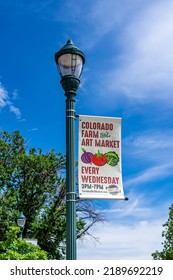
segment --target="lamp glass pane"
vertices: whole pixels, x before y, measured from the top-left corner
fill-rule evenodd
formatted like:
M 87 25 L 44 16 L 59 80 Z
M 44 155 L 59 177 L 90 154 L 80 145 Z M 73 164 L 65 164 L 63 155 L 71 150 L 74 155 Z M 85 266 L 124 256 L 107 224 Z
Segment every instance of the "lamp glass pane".
M 25 225 L 25 219 L 17 219 L 17 224 L 20 228 L 21 227 Z
M 79 77 L 81 73 L 83 65 L 83 62 L 81 56 L 74 54 L 63 54 L 65 55 L 61 55 L 58 59 L 58 64 L 60 73 L 62 77 L 68 75 L 73 75 L 77 77 Z
M 75 54 L 76 59 L 76 63 L 74 75 L 77 77 L 80 77 L 82 71 L 83 65 L 83 61 L 81 57 L 82 56 L 76 55 Z

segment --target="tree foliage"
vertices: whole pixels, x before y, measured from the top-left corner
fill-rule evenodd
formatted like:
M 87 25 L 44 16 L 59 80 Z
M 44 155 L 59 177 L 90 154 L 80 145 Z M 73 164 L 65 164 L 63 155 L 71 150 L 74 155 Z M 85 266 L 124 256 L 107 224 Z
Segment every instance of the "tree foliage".
M 169 216 L 168 221 L 162 226 L 166 229 L 162 232 L 162 236 L 164 239 L 163 245 L 163 249 L 161 252 L 157 251 L 153 253 L 152 254 L 153 259 L 158 260 L 173 260 L 173 203 L 169 209 Z
M 19 233 L 20 229 L 16 226 L 11 226 L 7 232 L 6 235 L 6 240 L 4 241 L 0 241 L 0 260 L 46 260 L 48 259 L 47 254 L 45 251 L 41 250 L 40 246 L 31 244 L 19 238 L 17 238 L 17 234 Z
M 65 203 L 66 185 L 65 176 L 66 158 L 60 153 L 56 153 L 52 150 L 44 154 L 41 149 L 32 148 L 28 149 L 23 138 L 17 130 L 10 134 L 5 131 L 0 133 L 0 241 L 6 241 L 6 233 L 9 229 L 9 226 L 13 225 L 18 214 L 22 211 L 26 217 L 26 221 L 23 236 L 29 238 L 37 238 L 39 246 L 48 253 L 49 259 L 63 259 L 65 251 L 66 227 L 66 210 Z M 77 237 L 80 238 L 89 233 L 89 229 L 96 223 L 104 219 L 95 211 L 91 202 L 77 201 Z

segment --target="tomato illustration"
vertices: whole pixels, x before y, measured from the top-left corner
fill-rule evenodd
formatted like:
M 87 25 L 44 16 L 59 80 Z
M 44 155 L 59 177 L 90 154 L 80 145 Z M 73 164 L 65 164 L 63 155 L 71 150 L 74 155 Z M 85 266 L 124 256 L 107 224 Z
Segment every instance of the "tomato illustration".
M 94 154 L 92 157 L 92 163 L 98 166 L 102 166 L 106 164 L 107 160 L 106 156 L 104 154 L 100 153 L 100 151 L 97 152 L 99 153 Z

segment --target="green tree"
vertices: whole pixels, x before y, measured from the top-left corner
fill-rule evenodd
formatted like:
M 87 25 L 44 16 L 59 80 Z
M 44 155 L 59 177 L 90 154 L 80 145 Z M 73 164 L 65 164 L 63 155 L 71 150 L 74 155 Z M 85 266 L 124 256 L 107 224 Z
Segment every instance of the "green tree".
M 26 222 L 23 234 L 24 237 L 33 238 L 37 238 L 39 246 L 48 253 L 48 259 L 62 259 L 65 253 L 66 221 L 65 192 L 66 188 L 65 171 L 66 158 L 60 153 L 56 153 L 52 150 L 44 154 L 41 149 L 30 148 L 29 150 L 23 138 L 17 130 L 11 134 L 5 131 L 0 133 L 0 241 L 6 241 L 6 233 L 11 225 L 13 225 L 18 214 L 22 211 L 26 217 Z M 80 238 L 84 235 L 89 234 L 89 229 L 96 223 L 104 219 L 95 211 L 92 202 L 77 201 L 77 237 Z
M 163 249 L 161 252 L 157 251 L 156 251 L 153 253 L 152 254 L 153 259 L 158 260 L 173 260 L 173 203 L 169 209 L 169 216 L 168 221 L 162 226 L 166 229 L 162 232 L 162 238 L 163 236 L 165 240 L 164 241 L 162 244 L 163 244 Z
M 48 259 L 47 254 L 45 251 L 41 250 L 40 246 L 31 244 L 19 238 L 17 238 L 17 234 L 19 233 L 20 229 L 16 226 L 11 226 L 7 232 L 6 235 L 6 240 L 4 241 L 0 241 L 0 260 L 46 260 Z

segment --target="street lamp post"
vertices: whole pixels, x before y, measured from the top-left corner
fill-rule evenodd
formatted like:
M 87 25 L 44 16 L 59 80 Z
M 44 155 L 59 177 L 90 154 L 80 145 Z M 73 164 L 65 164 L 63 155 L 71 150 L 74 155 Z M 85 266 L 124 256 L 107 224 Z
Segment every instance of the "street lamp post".
M 66 98 L 66 260 L 76 260 L 76 193 L 75 170 L 75 121 L 76 117 L 75 104 L 75 100 L 76 92 L 79 86 L 80 80 L 80 76 L 82 72 L 83 66 L 85 62 L 85 57 L 84 53 L 75 46 L 71 40 L 68 40 L 64 47 L 58 51 L 55 55 L 55 61 L 59 70 L 61 77 L 61 84 L 64 90 Z
M 26 218 L 23 213 L 22 211 L 17 217 L 17 224 L 19 228 L 20 226 L 20 233 L 19 238 L 23 239 L 23 232 L 26 220 Z

